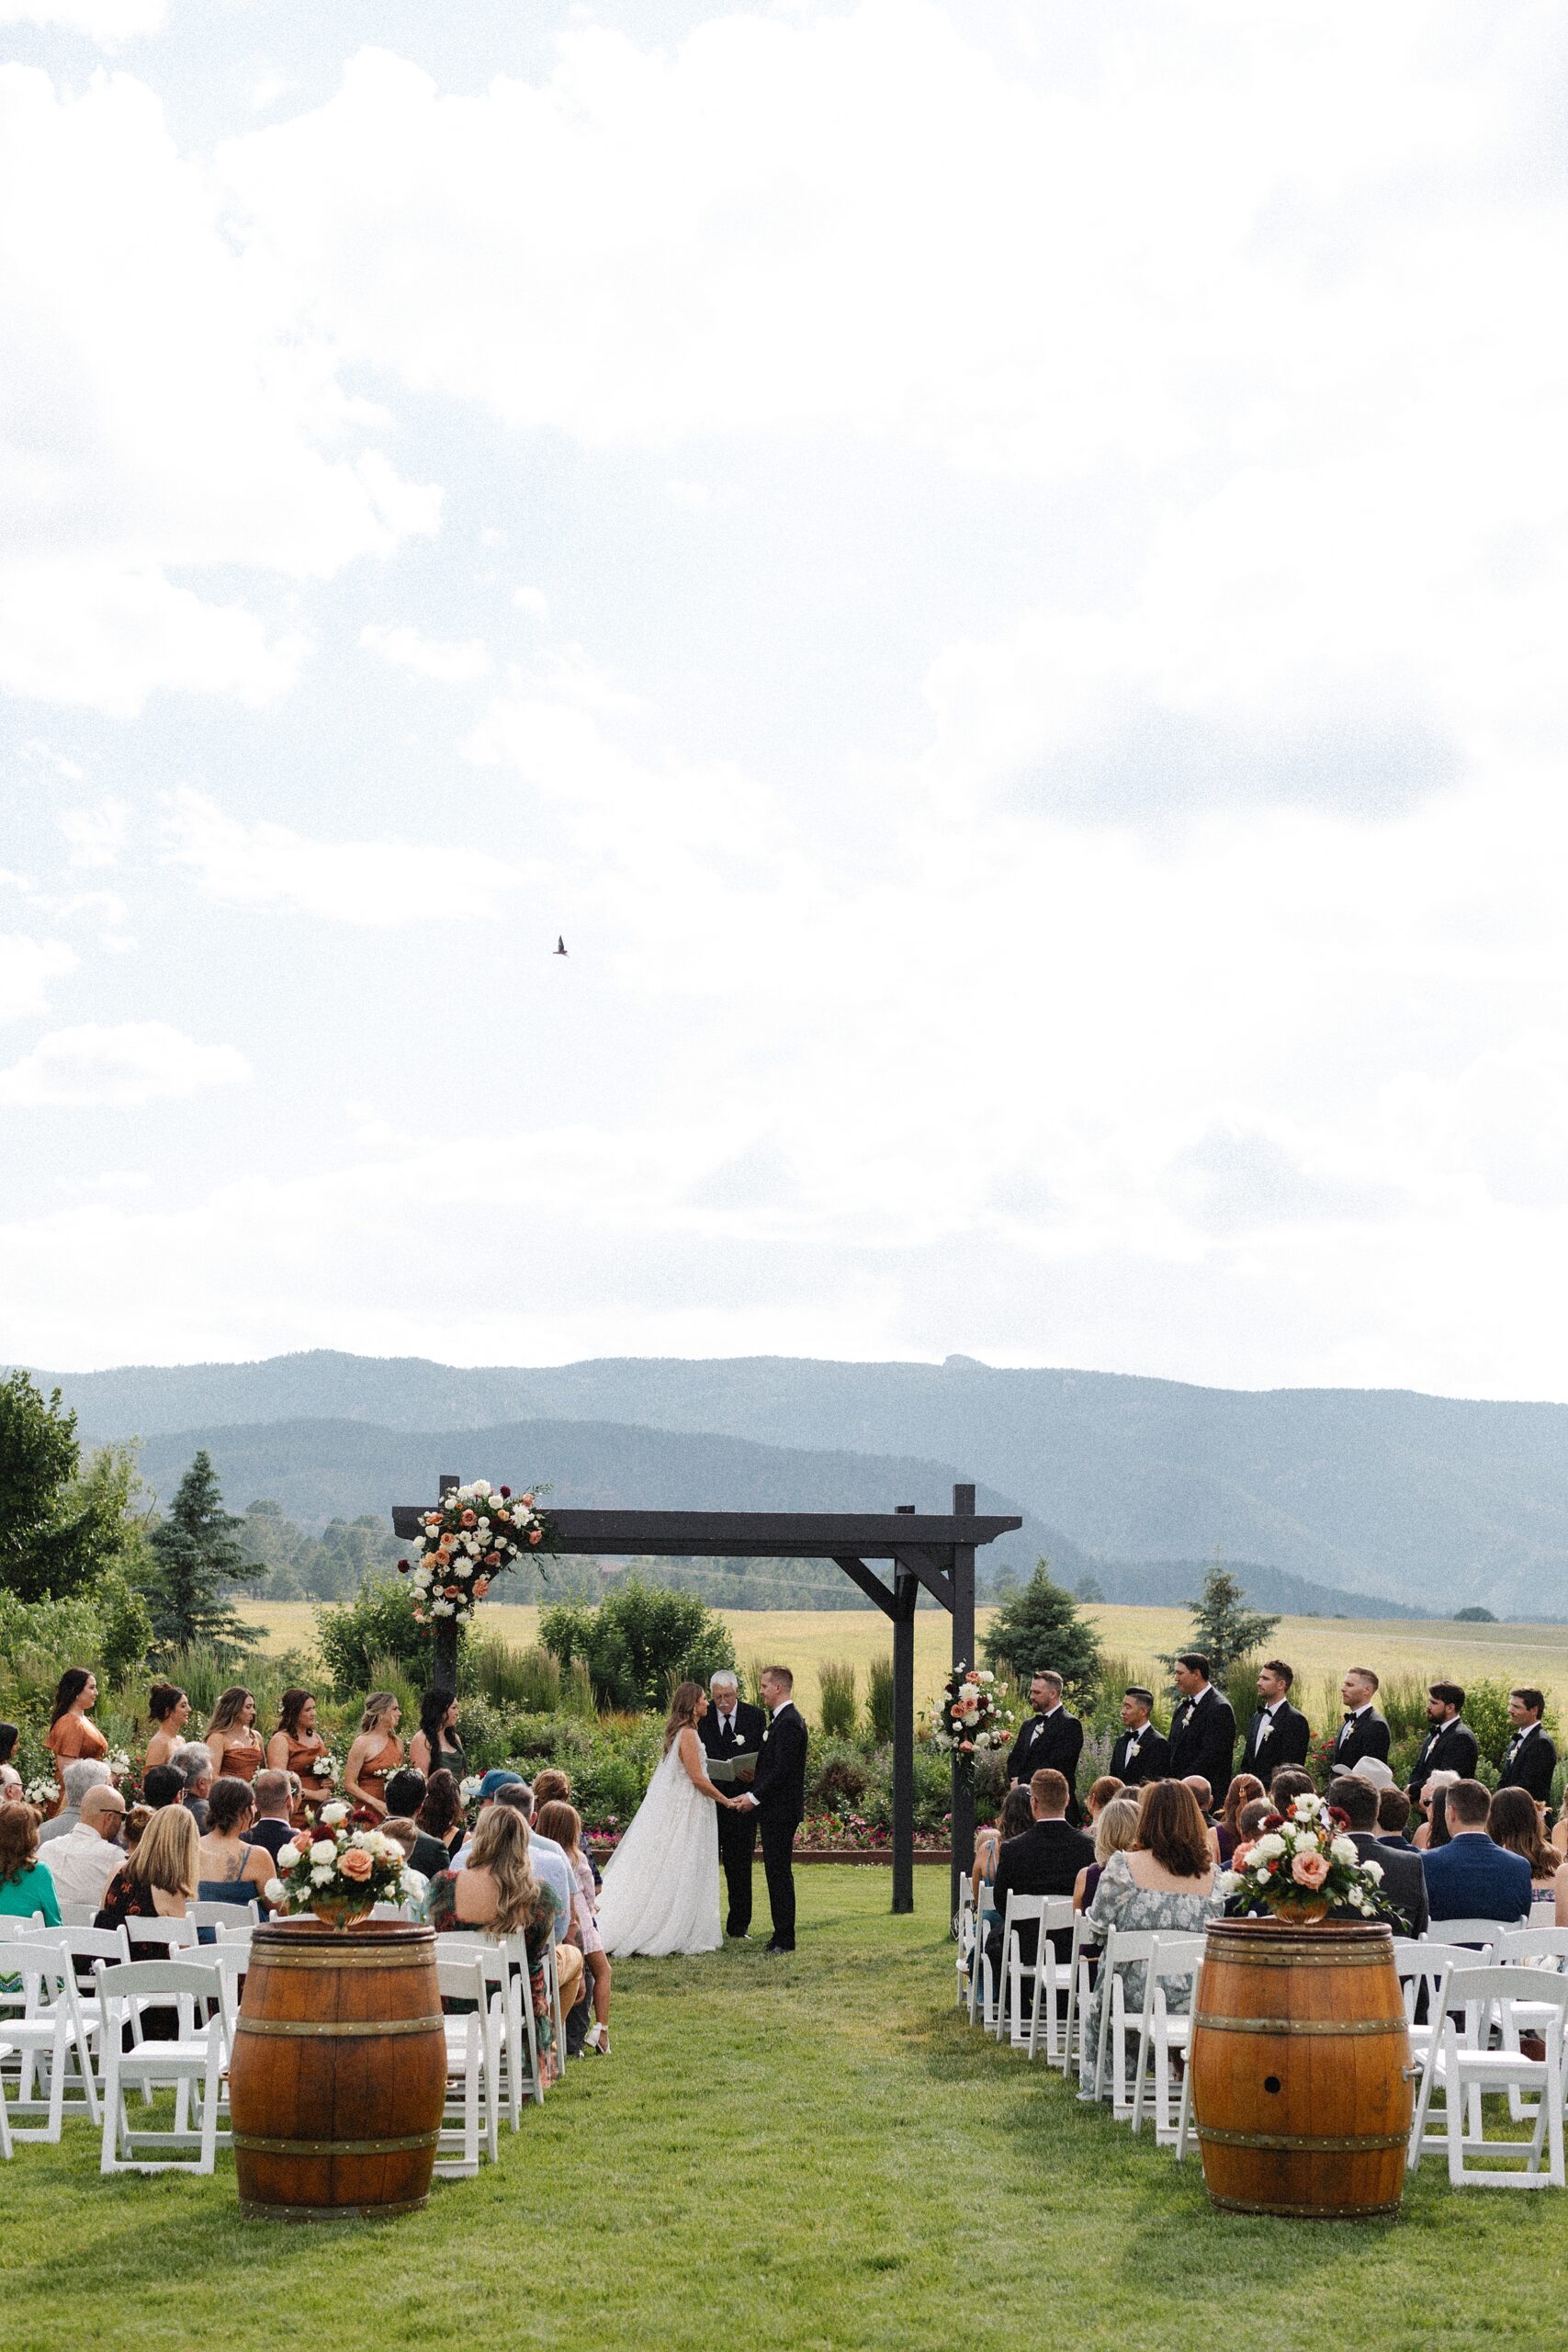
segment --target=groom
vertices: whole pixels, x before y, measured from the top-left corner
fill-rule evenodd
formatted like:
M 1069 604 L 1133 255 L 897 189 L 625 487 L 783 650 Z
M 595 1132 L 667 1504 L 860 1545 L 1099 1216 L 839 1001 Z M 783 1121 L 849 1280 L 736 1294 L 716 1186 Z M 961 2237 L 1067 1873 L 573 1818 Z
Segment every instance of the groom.
M 787 1668 L 764 1668 L 759 1679 L 760 1694 L 770 1716 L 751 1790 L 735 1803 L 754 1807 L 759 1816 L 764 1868 L 773 1928 L 768 1952 L 793 1952 L 795 1947 L 795 1907 L 792 1861 L 793 1842 L 804 1814 L 807 1733 L 804 1720 L 792 1702 L 793 1674 Z

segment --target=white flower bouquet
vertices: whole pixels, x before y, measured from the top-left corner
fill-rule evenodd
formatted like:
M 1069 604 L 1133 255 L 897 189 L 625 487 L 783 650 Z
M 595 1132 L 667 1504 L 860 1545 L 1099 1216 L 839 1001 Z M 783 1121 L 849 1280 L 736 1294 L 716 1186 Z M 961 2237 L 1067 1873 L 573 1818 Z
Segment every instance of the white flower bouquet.
M 36 1808 L 47 1808 L 55 1803 L 60 1794 L 60 1787 L 55 1776 L 51 1773 L 39 1775 L 24 1786 L 24 1797 L 27 1804 Z
M 1267 1815 L 1258 1838 L 1235 1852 L 1232 1866 L 1216 1883 L 1227 1899 L 1240 1895 L 1244 1911 L 1264 1911 L 1282 1919 L 1298 1921 L 1324 1917 L 1332 1908 L 1346 1908 L 1371 1921 L 1389 1914 L 1390 1907 L 1378 1891 L 1383 1871 L 1375 1860 L 1362 1860 L 1350 1836 L 1348 1815 L 1318 1795 L 1302 1793 L 1286 1813 Z
M 514 1498 L 510 1487 L 479 1480 L 449 1491 L 437 1509 L 423 1514 L 420 1548 L 412 1557 L 397 1562 L 399 1572 L 412 1578 L 413 1619 L 427 1627 L 445 1618 L 465 1623 L 490 1590 L 493 1579 L 531 1551 L 547 1545 L 547 1523 L 532 1491 Z
M 969 1758 L 1006 1746 L 1014 1719 L 1011 1712 L 1000 1704 L 995 1690 L 996 1678 L 988 1669 L 959 1667 L 947 1679 L 943 1697 L 931 1733 L 937 1747 Z
M 264 1898 L 280 1917 L 310 1912 L 344 1926 L 352 1918 L 364 1916 L 377 1903 L 412 1900 L 423 1891 L 398 1845 L 378 1829 L 349 1827 L 349 1806 L 340 1802 L 324 1806 L 319 1823 L 298 1834 L 276 1856 L 277 1874 L 263 1887 Z

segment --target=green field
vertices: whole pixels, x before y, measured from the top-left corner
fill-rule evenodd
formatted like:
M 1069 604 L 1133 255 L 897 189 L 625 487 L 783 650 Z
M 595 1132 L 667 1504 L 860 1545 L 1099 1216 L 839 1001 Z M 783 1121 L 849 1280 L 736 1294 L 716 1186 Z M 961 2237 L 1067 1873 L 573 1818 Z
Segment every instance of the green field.
M 1322 1713 L 1329 1677 L 1337 1682 L 1350 1663 L 1367 1663 L 1387 1675 L 1415 1670 L 1427 1680 L 1440 1677 L 1539 1682 L 1568 1718 L 1568 1625 L 1461 1625 L 1440 1621 L 1371 1621 L 1285 1618 L 1269 1644 L 1295 1666 L 1310 1712 Z M 848 1660 L 860 1668 L 862 1690 L 868 1660 L 891 1652 L 886 1620 L 869 1611 L 725 1612 L 740 1661 L 782 1661 L 795 1669 L 806 1712 L 816 1716 L 818 1665 L 824 1660 Z M 1112 1655 L 1129 1657 L 1142 1677 L 1157 1689 L 1162 1676 L 1156 1654 L 1175 1650 L 1187 1637 L 1189 1620 L 1185 1610 L 1095 1605 L 1086 1610 Z M 923 1610 L 916 1618 L 916 1691 L 918 1706 L 932 1702 L 949 1665 L 950 1628 L 944 1613 Z M 310 1604 L 246 1604 L 246 1614 L 265 1626 L 270 1647 L 308 1646 L 315 1614 Z M 536 1639 L 538 1609 L 485 1605 L 479 1621 L 520 1646 Z M 991 1612 L 980 1611 L 982 1631 Z
M 570 2352 L 716 2344 L 843 2352 L 1012 2352 L 1039 2341 L 1097 2352 L 1186 2352 L 1213 2342 L 1267 2352 L 1479 2352 L 1562 2338 L 1555 2311 L 1564 2207 L 1554 2194 L 1450 2189 L 1439 2161 L 1427 2161 L 1397 2225 L 1334 2227 L 1221 2217 L 1208 2210 L 1198 2170 L 1076 2102 L 1073 2086 L 970 2030 L 954 2007 L 943 1872 L 917 1871 L 917 1916 L 892 1920 L 885 1871 L 823 1868 L 801 1871 L 802 1939 L 794 1960 L 767 1961 L 758 1942 L 694 1961 L 624 1963 L 617 1973 L 613 2058 L 581 2062 L 477 2181 L 441 2185 L 424 2215 L 313 2230 L 239 2222 L 229 2157 L 213 2179 L 98 2177 L 96 2134 L 73 2122 L 62 2147 L 19 2146 L 3 2178 L 6 2352 L 56 2352 L 88 2336 L 112 2352 L 171 2352 L 250 2340 L 368 2352 L 441 2345 L 484 2352 L 535 2346 Z

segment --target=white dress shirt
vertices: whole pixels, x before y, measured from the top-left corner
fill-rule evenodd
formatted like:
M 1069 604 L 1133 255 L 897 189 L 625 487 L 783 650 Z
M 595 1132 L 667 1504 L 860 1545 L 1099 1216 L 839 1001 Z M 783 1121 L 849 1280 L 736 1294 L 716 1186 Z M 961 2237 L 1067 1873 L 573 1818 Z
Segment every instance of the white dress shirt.
M 63 1838 L 53 1842 L 37 1857 L 51 1874 L 59 1904 L 99 1906 L 109 1877 L 125 1860 L 125 1851 L 118 1843 L 105 1840 L 94 1826 L 77 1822 Z

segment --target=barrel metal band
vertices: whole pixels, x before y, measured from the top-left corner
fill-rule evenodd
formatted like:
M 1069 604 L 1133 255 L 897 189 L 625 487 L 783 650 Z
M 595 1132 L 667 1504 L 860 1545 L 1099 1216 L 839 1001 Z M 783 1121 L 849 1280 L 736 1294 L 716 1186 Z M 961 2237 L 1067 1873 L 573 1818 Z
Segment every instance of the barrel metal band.
M 1392 1966 L 1392 1954 L 1387 1945 L 1371 1949 L 1335 1950 L 1329 1956 L 1305 1940 L 1296 1944 L 1273 1944 L 1265 1950 L 1249 1944 L 1237 1950 L 1210 1941 L 1204 1965 L 1216 1968 L 1234 1966 L 1245 1969 L 1299 1967 L 1304 1965 L 1362 1968 L 1386 1968 Z
M 1407 2147 L 1409 2132 L 1376 2134 L 1315 2136 L 1312 2135 L 1244 2132 L 1213 2128 L 1199 2122 L 1196 2127 L 1199 2140 L 1224 2146 L 1314 2154 L 1358 2154 Z
M 231 2143 L 236 2151 L 299 2158 L 389 2155 L 415 2152 L 437 2145 L 440 2134 L 439 2129 L 408 2135 L 355 2141 L 313 2140 L 262 2136 L 234 2132 Z
M 1270 2036 L 1348 2037 L 1404 2035 L 1409 2028 L 1403 2012 L 1396 2018 L 1348 2019 L 1220 2016 L 1199 2010 L 1194 2015 L 1194 2028 L 1201 2027 L 1205 2031 L 1247 2032 Z
M 364 2019 L 317 2021 L 247 2018 L 242 2013 L 235 2029 L 241 2034 L 284 2039 L 354 2040 L 400 2036 L 443 2031 L 443 2018 L 437 2016 L 386 2020 Z
M 1217 2209 L 1242 2213 L 1272 2215 L 1328 2222 L 1342 2221 L 1365 2221 L 1395 2218 L 1400 2211 L 1400 2199 L 1376 2204 L 1318 2206 L 1269 2200 L 1264 2201 L 1223 2196 L 1210 2190 L 1210 2202 Z
M 351 1964 L 355 1971 L 430 1967 L 435 1954 L 431 1944 L 384 1951 L 357 1951 L 351 1945 L 334 1950 L 300 1950 L 257 1941 L 251 1950 L 249 1967 L 339 1971 Z
M 240 2198 L 239 2209 L 242 2218 L 306 2223 L 389 2218 L 424 2210 L 430 2201 L 427 2194 L 414 2198 L 381 2203 L 355 2202 L 344 2205 L 306 2206 L 288 2204 L 275 2204 L 254 2199 Z

